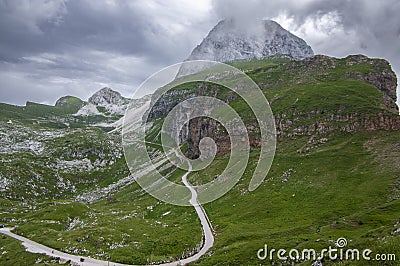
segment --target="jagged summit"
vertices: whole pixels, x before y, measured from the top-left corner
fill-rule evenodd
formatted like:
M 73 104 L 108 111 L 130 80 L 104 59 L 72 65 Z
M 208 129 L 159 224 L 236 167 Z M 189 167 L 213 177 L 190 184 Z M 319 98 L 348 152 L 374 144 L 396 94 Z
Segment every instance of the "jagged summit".
M 188 59 L 205 59 L 224 62 L 229 61 L 257 58 L 258 59 L 265 57 L 277 55 L 284 55 L 294 59 L 301 59 L 314 55 L 313 51 L 309 45 L 303 40 L 287 31 L 276 22 L 271 20 L 266 20 L 260 21 L 260 24 L 254 24 L 251 29 L 246 30 L 234 20 L 230 19 L 221 21 L 214 27 L 203 41 L 192 52 Z
M 227 19 L 219 22 L 209 33 L 198 46 L 194 48 L 187 60 L 209 60 L 221 62 L 227 62 L 237 60 L 258 59 L 275 56 L 282 56 L 297 60 L 300 60 L 314 55 L 312 48 L 302 39 L 294 35 L 280 26 L 277 22 L 270 20 L 263 20 L 246 27 L 232 19 Z M 194 73 L 193 70 L 182 67 L 177 76 L 179 77 Z
M 119 92 L 115 91 L 108 87 L 105 87 L 94 93 L 89 99 L 87 103 L 77 112 L 77 115 L 85 115 L 83 116 L 91 115 L 102 115 L 102 110 L 109 114 L 116 115 L 123 115 L 127 106 L 129 102 L 129 99 L 123 97 Z
M 127 99 L 122 96 L 119 92 L 115 91 L 108 87 L 104 87 L 92 95 L 88 100 L 89 103 L 99 106 L 106 106 L 112 104 L 116 105 L 121 104 L 126 104 L 127 100 Z

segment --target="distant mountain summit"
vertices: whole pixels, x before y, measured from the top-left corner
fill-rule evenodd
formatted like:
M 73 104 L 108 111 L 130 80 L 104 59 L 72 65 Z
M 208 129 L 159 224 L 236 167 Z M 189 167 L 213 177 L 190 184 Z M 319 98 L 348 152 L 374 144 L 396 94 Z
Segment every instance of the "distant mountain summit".
M 129 103 L 129 99 L 122 96 L 119 92 L 115 91 L 108 87 L 105 87 L 94 93 L 89 99 L 87 103 L 77 112 L 77 115 L 85 115 L 83 116 L 92 115 L 100 115 L 104 114 L 111 115 L 123 115 L 127 106 Z
M 259 59 L 267 57 L 285 57 L 296 60 L 300 60 L 314 55 L 312 48 L 302 39 L 294 35 L 280 26 L 277 22 L 270 20 L 263 20 L 246 27 L 232 19 L 220 21 L 209 33 L 198 46 L 194 48 L 187 60 L 208 60 L 222 62 L 227 62 L 236 60 Z M 182 67 L 177 76 L 179 77 L 194 73 L 195 71 L 188 68 Z
M 97 106 L 105 106 L 103 107 L 110 105 L 123 105 L 127 103 L 128 99 L 124 98 L 119 92 L 115 91 L 108 87 L 104 87 L 92 95 L 88 100 L 88 102 Z

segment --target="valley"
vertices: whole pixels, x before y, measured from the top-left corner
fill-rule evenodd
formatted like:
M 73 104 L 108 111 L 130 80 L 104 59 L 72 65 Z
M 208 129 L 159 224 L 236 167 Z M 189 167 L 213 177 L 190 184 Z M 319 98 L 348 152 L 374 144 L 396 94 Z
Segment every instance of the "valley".
M 242 178 L 227 194 L 203 207 L 212 225 L 214 244 L 192 265 L 249 265 L 291 263 L 278 261 L 259 261 L 256 252 L 266 244 L 275 248 L 326 248 L 340 237 L 346 237 L 351 248 L 371 248 L 375 253 L 382 252 L 398 254 L 400 239 L 400 211 L 399 116 L 395 101 L 396 78 L 387 61 L 359 56 L 338 59 L 322 56 L 315 56 L 299 61 L 283 58 L 237 61 L 230 63 L 249 75 L 260 87 L 271 103 L 278 134 L 277 149 L 272 167 L 261 187 L 250 193 L 247 188 L 259 154 L 257 128 L 246 106 L 234 95 L 227 94 L 224 89 L 205 84 L 188 84 L 176 90 L 185 91 L 177 98 L 173 95 L 166 95 L 165 102 L 170 97 L 178 102 L 190 94 L 215 95 L 223 100 L 230 99 L 229 104 L 242 115 L 250 132 L 251 144 L 250 161 Z M 144 265 L 166 263 L 193 256 L 202 250 L 203 226 L 198 217 L 198 209 L 170 205 L 156 200 L 141 189 L 126 165 L 121 145 L 120 112 L 111 104 L 124 102 L 112 91 L 105 89 L 100 92 L 101 98 L 111 100 L 106 103 L 100 100 L 92 104 L 97 111 L 83 114 L 89 103 L 76 100 L 56 106 L 49 106 L 30 103 L 23 107 L 4 104 L 0 106 L 1 149 L 0 188 L 0 224 L 14 228 L 14 233 L 54 249 L 73 255 L 126 264 Z M 0 265 L 59 265 L 57 260 L 43 255 L 26 252 L 19 242 L 1 233 L 0 238 Z M 223 149 L 208 168 L 200 171 L 187 173 L 161 160 L 159 166 L 168 179 L 181 184 L 183 175 L 193 187 L 213 179 L 224 169 L 229 158 Z M 199 141 L 194 133 L 196 128 L 209 124 L 206 119 L 189 125 L 188 155 L 197 148 Z M 160 104 L 157 115 L 152 116 L 155 133 L 158 124 L 169 110 Z M 324 265 L 366 265 L 364 261 L 323 261 Z M 139 109 L 151 101 L 151 95 L 133 102 Z M 223 140 L 222 130 L 205 136 Z M 149 134 L 149 142 L 160 142 L 156 134 Z M 297 265 L 311 265 L 311 261 L 298 261 Z M 148 144 L 152 150 L 157 150 L 154 144 Z M 387 261 L 385 265 L 398 265 Z

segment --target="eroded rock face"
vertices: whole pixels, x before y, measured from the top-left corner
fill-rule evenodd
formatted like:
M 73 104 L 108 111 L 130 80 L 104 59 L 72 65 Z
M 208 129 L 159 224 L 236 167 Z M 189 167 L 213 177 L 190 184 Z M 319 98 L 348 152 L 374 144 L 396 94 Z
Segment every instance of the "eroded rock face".
M 377 115 L 364 118 L 362 121 L 363 128 L 364 128 L 368 130 L 400 130 L 400 117 L 396 115 L 388 114 L 384 113 L 380 113 Z
M 209 118 L 203 117 L 198 117 L 190 120 L 188 130 L 188 137 L 191 141 L 189 143 L 188 147 L 189 149 L 188 154 L 193 158 L 197 158 L 200 156 L 199 143 L 202 138 L 209 137 L 213 139 L 217 147 L 216 155 L 218 156 L 227 153 L 230 149 L 230 138 L 224 129 L 222 125 L 215 120 Z
M 312 123 L 304 125 L 304 121 L 309 121 L 314 119 L 320 112 L 312 112 L 305 114 L 298 114 L 293 118 L 287 118 L 281 115 L 275 116 L 278 137 L 283 138 L 299 136 L 325 135 L 334 131 L 338 131 L 348 133 L 353 133 L 362 130 L 400 130 L 400 116 L 391 113 L 383 112 L 369 115 L 351 114 L 331 114 L 323 118 L 316 120 Z
M 397 78 L 394 72 L 390 70 L 391 68 L 389 63 L 385 60 L 381 60 L 371 59 L 365 56 L 361 55 L 354 55 L 347 58 L 350 59 L 346 64 L 366 64 L 373 65 L 373 67 L 380 70 L 376 72 L 369 72 L 365 74 L 355 73 L 346 73 L 349 77 L 364 81 L 374 86 L 383 92 L 384 103 L 388 109 L 388 110 L 393 112 L 398 113 L 398 107 L 396 104 L 396 100 Z

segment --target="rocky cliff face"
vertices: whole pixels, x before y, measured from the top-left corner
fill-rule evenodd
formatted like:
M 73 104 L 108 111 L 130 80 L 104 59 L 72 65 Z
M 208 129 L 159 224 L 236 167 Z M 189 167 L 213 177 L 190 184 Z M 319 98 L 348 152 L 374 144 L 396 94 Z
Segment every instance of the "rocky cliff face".
M 281 56 L 299 60 L 314 55 L 313 51 L 304 40 L 292 34 L 283 28 L 277 23 L 271 20 L 264 20 L 259 23 L 254 25 L 250 28 L 244 28 L 233 20 L 223 20 L 216 25 L 196 48 L 192 52 L 187 60 L 208 60 L 222 62 L 227 62 L 235 60 L 258 59 L 274 56 Z M 178 74 L 178 77 L 184 76 L 199 71 L 188 68 L 186 68 L 184 64 Z

